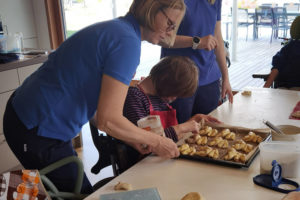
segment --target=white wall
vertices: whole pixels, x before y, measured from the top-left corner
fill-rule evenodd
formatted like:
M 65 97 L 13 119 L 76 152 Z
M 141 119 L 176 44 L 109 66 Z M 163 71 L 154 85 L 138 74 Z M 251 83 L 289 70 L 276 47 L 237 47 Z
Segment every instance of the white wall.
M 44 1 L 42 0 L 32 0 L 33 6 L 34 14 L 36 29 L 37 38 L 38 46 L 41 49 L 51 49 L 50 42 L 48 26 L 46 13 Z
M 44 0 L 0 0 L 0 14 L 2 18 L 3 25 L 6 25 L 9 33 L 22 32 L 24 37 L 24 47 L 29 48 L 50 49 L 49 35 L 48 31 L 47 20 L 45 12 Z

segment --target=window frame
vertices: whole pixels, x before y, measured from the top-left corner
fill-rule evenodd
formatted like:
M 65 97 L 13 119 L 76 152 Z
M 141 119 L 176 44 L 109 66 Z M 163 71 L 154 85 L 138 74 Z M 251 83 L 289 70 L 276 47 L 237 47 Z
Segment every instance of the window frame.
M 63 16 L 62 7 L 63 9 L 61 0 L 44 0 L 45 4 L 47 19 L 49 32 L 51 49 L 57 49 L 61 43 L 65 40 L 64 23 Z

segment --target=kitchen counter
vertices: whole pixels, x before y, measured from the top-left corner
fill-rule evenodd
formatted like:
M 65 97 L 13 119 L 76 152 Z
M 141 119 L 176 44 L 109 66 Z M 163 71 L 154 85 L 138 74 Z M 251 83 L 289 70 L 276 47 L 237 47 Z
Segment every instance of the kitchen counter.
M 25 58 L 21 59 L 7 63 L 3 64 L 0 64 L 0 72 L 4 71 L 18 68 L 27 66 L 36 64 L 45 62 L 47 60 L 48 56 L 47 54 L 40 54 L 38 55 L 24 55 L 24 57 Z

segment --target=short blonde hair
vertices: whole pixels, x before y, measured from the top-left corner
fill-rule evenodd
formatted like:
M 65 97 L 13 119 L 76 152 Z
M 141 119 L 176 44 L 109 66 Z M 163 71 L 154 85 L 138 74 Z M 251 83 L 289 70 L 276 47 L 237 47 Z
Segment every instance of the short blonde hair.
M 197 88 L 198 84 L 198 69 L 195 64 L 190 58 L 183 56 L 168 56 L 163 58 L 151 69 L 149 77 L 151 78 L 153 84 L 155 89 L 158 96 L 163 97 L 188 97 L 192 96 L 195 92 Z
M 185 0 L 133 0 L 133 3 L 132 3 L 129 11 L 137 20 L 141 26 L 148 28 L 151 30 L 155 31 L 155 17 L 158 12 L 162 9 L 172 8 L 173 9 L 178 9 L 182 11 L 184 16 L 185 11 L 186 7 L 184 1 Z

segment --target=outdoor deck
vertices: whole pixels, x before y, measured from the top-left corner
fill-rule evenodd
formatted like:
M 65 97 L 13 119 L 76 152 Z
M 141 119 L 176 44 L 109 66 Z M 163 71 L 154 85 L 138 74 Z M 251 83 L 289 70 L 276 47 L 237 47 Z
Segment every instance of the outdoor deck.
M 264 34 L 260 35 L 258 39 L 253 40 L 251 36 L 246 40 L 244 34 L 240 34 L 238 41 L 237 50 L 237 61 L 232 61 L 229 70 L 229 74 L 231 85 L 233 90 L 242 90 L 245 86 L 258 87 L 263 87 L 264 81 L 260 79 L 256 79 L 252 78 L 252 74 L 257 73 L 264 71 L 268 72 L 271 67 L 272 58 L 280 49 L 282 40 L 278 39 L 273 39 L 272 43 L 270 43 L 270 30 L 267 29 L 263 31 Z M 153 66 L 158 62 L 160 53 L 160 47 L 156 46 L 146 43 L 143 44 L 143 45 L 140 65 L 137 70 L 135 78 L 138 79 L 143 76 L 147 76 L 152 66 Z
M 256 40 L 249 39 L 246 42 L 245 39 L 238 39 L 237 57 L 237 61 L 233 62 L 229 69 L 229 75 L 232 89 L 236 90 L 240 90 L 247 86 L 262 87 L 265 82 L 261 79 L 256 79 L 252 78 L 252 74 L 258 73 L 264 71 L 268 73 L 271 67 L 272 57 L 280 50 L 281 46 L 281 39 L 276 39 L 270 44 L 270 37 L 261 37 Z

